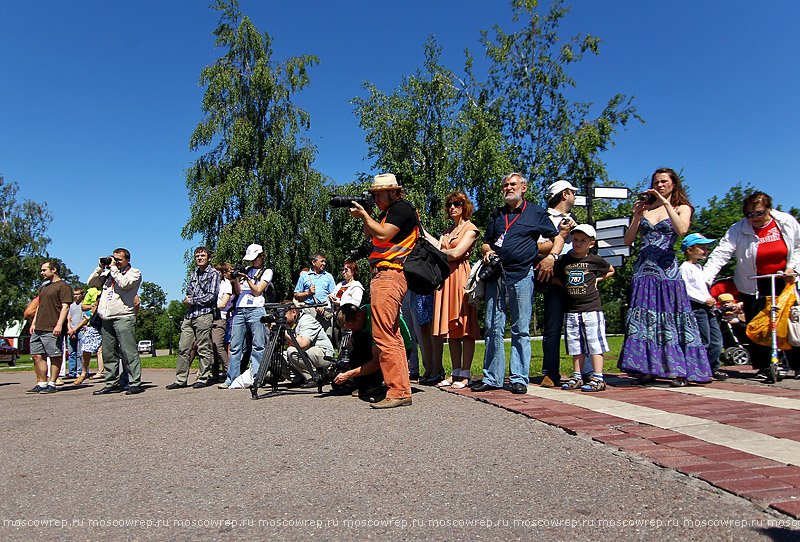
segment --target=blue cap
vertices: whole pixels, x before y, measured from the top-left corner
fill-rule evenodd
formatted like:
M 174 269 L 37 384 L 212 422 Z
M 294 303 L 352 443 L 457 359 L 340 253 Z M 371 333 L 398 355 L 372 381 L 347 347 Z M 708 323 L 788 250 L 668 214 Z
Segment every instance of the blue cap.
M 692 233 L 684 238 L 681 244 L 681 250 L 684 251 L 688 249 L 688 248 L 697 244 L 712 244 L 716 242 L 716 239 L 709 239 L 699 233 Z

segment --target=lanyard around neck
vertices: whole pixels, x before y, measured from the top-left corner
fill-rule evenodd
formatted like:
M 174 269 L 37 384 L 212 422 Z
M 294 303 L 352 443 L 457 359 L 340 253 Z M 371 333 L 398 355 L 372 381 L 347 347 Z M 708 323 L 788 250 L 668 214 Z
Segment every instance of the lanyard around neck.
M 508 230 L 524 211 L 526 207 L 528 201 L 524 201 L 523 207 L 519 214 L 518 213 L 510 223 L 509 224 L 508 217 L 508 213 L 504 214 L 505 223 L 506 227 L 506 231 L 509 231 Z

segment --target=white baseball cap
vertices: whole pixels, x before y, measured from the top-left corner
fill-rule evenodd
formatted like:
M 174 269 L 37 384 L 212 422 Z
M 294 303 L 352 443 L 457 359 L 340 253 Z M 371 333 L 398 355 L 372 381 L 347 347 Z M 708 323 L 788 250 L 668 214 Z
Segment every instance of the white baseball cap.
M 572 185 L 569 181 L 565 180 L 558 180 L 550 185 L 548 188 L 548 198 L 552 198 L 566 189 L 569 189 L 577 192 L 578 188 Z
M 252 244 L 247 247 L 245 256 L 243 258 L 244 261 L 251 261 L 255 260 L 258 256 L 263 253 L 263 247 L 259 244 Z
M 594 239 L 596 238 L 596 232 L 595 228 L 588 224 L 581 224 L 572 229 L 572 234 L 579 231 Z

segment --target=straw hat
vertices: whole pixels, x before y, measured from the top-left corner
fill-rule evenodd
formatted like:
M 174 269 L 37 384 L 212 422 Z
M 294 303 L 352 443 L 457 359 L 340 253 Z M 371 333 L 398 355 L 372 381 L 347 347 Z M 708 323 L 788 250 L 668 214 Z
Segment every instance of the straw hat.
M 403 187 L 398 183 L 394 174 L 380 174 L 375 176 L 372 184 L 368 190 L 370 191 L 397 190 L 403 190 Z

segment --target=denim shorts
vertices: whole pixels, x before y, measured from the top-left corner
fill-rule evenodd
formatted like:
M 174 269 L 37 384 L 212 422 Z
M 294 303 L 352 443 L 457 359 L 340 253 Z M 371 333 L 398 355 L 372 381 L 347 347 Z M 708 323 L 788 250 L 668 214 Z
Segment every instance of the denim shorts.
M 51 331 L 43 331 L 35 330 L 30 340 L 30 355 L 44 355 L 50 358 L 60 358 L 63 356 L 62 347 L 64 335 L 55 336 Z

